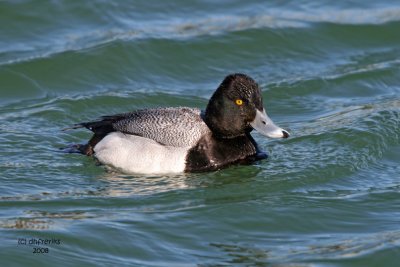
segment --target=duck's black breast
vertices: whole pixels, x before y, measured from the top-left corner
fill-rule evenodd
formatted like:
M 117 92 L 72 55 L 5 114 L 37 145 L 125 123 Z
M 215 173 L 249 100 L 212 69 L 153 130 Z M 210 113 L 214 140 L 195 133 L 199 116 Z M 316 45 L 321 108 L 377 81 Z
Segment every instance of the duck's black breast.
M 185 172 L 198 172 L 215 170 L 220 169 L 229 165 L 238 163 L 243 164 L 249 164 L 257 160 L 267 158 L 266 154 L 259 151 L 258 147 L 254 140 L 249 133 L 233 138 L 216 138 L 211 132 L 201 138 L 195 146 L 189 149 L 186 159 L 186 165 Z

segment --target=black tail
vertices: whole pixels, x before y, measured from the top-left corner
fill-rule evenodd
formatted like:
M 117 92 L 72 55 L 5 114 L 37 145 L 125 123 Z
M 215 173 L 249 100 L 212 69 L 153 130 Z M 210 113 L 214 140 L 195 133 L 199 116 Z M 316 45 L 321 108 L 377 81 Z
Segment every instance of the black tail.
M 113 128 L 113 124 L 118 121 L 125 118 L 126 114 L 115 114 L 117 115 L 106 116 L 102 116 L 100 120 L 87 122 L 79 123 L 67 128 L 63 129 L 64 130 L 76 129 L 81 128 L 86 128 L 99 135 L 105 135 L 116 130 Z
M 63 131 L 69 130 L 71 129 L 86 128 L 92 131 L 94 134 L 87 144 L 75 144 L 63 149 L 66 153 L 78 153 L 90 156 L 95 152 L 93 150 L 97 143 L 100 142 L 108 133 L 116 131 L 113 127 L 113 123 L 125 117 L 125 114 L 117 114 L 110 116 L 103 116 L 100 120 L 88 122 L 79 123 L 67 128 L 63 129 Z

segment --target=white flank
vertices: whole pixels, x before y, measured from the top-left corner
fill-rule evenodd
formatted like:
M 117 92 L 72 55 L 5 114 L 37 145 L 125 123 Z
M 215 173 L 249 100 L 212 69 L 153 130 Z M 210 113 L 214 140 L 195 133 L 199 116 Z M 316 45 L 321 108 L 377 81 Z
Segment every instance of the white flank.
M 138 136 L 120 133 L 121 132 L 112 132 L 105 137 L 94 147 L 95 157 L 103 164 L 117 168 L 126 173 L 143 173 L 147 174 L 162 173 L 172 173 L 183 172 L 185 168 L 186 156 L 188 152 L 188 148 L 167 146 L 162 145 L 150 139 Z

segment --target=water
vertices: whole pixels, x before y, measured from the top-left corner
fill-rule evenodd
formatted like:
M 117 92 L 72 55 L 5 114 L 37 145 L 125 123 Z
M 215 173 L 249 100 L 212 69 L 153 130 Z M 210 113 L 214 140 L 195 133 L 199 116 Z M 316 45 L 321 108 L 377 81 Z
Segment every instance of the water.
M 327 266 L 398 266 L 400 259 L 400 141 L 400 4 L 396 1 L 268 1 L 253 0 L 247 1 L 134 1 L 130 3 L 119 1 L 50 1 L 43 3 L 21 0 L 0 2 L 0 196 L 1 266 Z M 91 134 L 84 130 L 62 132 L 62 128 L 104 115 L 148 107 L 169 106 L 205 107 L 211 94 L 226 75 L 235 72 L 248 73 L 261 85 L 267 110 L 275 122 L 293 134 L 288 140 L 268 140 L 254 132 L 254 137 L 270 155 L 270 159 L 250 166 L 237 166 L 211 173 L 156 176 L 128 175 L 106 170 L 91 158 L 60 153 L 58 149 L 72 143 L 85 142 Z M 49 239 L 49 244 L 29 245 L 32 239 Z M 37 253 L 33 253 L 36 246 L 48 250 Z

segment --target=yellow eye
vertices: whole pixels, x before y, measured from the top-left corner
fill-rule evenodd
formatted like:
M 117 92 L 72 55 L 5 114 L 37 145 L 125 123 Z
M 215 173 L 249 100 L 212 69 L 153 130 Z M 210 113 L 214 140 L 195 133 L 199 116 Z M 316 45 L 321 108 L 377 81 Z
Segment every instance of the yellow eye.
M 241 106 L 243 104 L 243 100 L 239 99 L 238 99 L 234 102 L 239 106 Z

